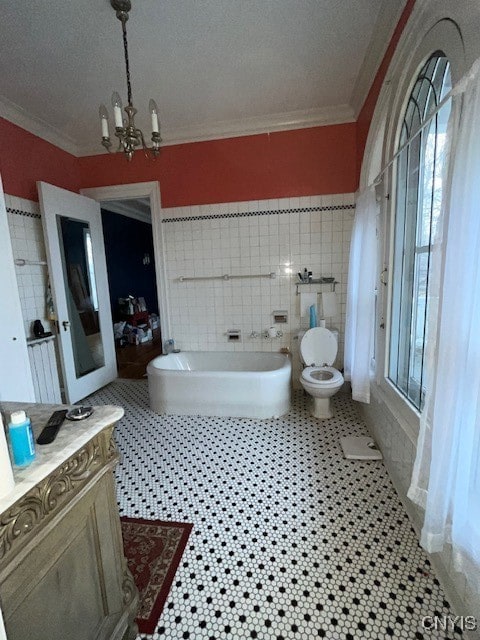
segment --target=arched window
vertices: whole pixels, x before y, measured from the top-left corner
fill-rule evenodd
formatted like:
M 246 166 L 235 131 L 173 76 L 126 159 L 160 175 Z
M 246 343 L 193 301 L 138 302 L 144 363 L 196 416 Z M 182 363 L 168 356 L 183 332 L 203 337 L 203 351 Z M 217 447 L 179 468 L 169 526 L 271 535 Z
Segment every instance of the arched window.
M 402 150 L 397 160 L 392 290 L 388 376 L 395 386 L 417 409 L 421 410 L 425 389 L 424 370 L 423 366 L 431 248 L 441 210 L 443 173 L 447 124 L 451 106 L 449 100 L 431 120 L 426 122 L 451 88 L 450 65 L 445 55 L 438 50 L 427 60 L 417 77 L 402 116 L 398 148 Z

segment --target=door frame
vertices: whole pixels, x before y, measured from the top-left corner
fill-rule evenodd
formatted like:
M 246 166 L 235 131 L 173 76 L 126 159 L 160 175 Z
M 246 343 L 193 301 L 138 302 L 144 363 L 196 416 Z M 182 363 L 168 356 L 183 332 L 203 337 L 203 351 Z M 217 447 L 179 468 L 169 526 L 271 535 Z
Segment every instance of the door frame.
M 111 200 L 142 198 L 149 197 L 151 212 L 157 291 L 159 310 L 160 328 L 163 342 L 171 336 L 171 326 L 166 271 L 164 234 L 162 224 L 162 213 L 160 187 L 157 181 L 143 182 L 81 189 L 80 193 L 95 200 L 100 203 Z

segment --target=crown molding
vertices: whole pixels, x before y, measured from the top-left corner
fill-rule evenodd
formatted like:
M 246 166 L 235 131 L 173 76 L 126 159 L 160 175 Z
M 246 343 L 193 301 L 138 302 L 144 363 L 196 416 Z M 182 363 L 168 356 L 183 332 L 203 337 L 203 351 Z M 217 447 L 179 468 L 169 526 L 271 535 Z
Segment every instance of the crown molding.
M 78 156 L 78 147 L 74 141 L 41 119 L 31 115 L 22 108 L 5 97 L 0 95 L 0 116 L 18 126 L 74 156 Z
M 296 111 L 273 115 L 239 119 L 231 121 L 222 121 L 210 124 L 176 129 L 162 133 L 162 141 L 161 146 L 167 146 L 212 140 L 222 139 L 314 127 L 348 123 L 355 121 L 353 110 L 349 105 L 337 105 L 337 106 L 308 110 Z M 105 153 L 100 144 L 94 147 L 86 146 L 78 148 L 79 156 L 101 155 Z
M 351 106 L 345 104 L 315 109 L 295 111 L 265 116 L 259 116 L 229 121 L 223 121 L 196 126 L 178 128 L 163 133 L 162 146 L 166 146 L 268 133 L 347 123 L 355 121 L 354 111 Z M 0 116 L 69 153 L 77 157 L 106 154 L 100 143 L 93 145 L 79 145 L 56 129 L 40 119 L 33 116 L 17 105 L 4 97 L 0 95 Z
M 355 120 L 357 119 L 367 97 L 376 75 L 378 69 L 385 54 L 399 20 L 406 4 L 407 0 L 403 0 L 394 2 L 390 0 L 384 0 L 375 24 L 372 36 L 359 73 L 355 82 L 350 102 L 352 106 Z

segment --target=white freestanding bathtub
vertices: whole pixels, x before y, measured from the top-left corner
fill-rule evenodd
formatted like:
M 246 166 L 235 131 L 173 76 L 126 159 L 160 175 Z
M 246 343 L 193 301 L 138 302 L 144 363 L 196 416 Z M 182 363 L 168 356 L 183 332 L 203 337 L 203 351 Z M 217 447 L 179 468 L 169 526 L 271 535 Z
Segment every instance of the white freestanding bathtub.
M 150 407 L 157 413 L 179 415 L 224 416 L 264 419 L 278 417 L 288 412 L 290 407 L 290 388 L 291 366 L 290 359 L 284 354 L 264 352 L 182 352 L 156 357 L 147 366 L 150 402 Z

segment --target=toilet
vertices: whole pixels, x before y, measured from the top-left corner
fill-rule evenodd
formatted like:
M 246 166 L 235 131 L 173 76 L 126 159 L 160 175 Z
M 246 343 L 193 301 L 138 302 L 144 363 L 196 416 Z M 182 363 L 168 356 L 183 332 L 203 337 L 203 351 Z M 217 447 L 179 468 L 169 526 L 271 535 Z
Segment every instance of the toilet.
M 338 351 L 338 331 L 319 327 L 315 327 L 299 334 L 300 346 L 300 358 L 305 366 L 300 377 L 300 382 L 306 392 L 313 397 L 313 404 L 312 415 L 319 419 L 327 419 L 334 416 L 331 407 L 330 398 L 339 391 L 344 381 L 342 374 L 332 366 Z

